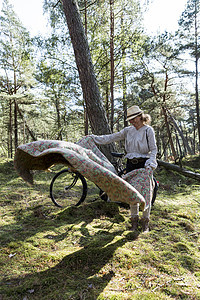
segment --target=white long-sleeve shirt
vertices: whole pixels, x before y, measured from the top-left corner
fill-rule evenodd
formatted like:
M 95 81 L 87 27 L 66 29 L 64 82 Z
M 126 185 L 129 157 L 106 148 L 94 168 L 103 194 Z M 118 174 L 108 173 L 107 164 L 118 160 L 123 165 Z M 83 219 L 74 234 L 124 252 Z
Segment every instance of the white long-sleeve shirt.
M 126 158 L 130 159 L 135 158 L 148 158 L 145 164 L 145 167 L 149 166 L 155 169 L 157 166 L 156 156 L 157 154 L 157 149 L 154 131 L 152 127 L 148 125 L 144 125 L 138 130 L 133 126 L 126 127 L 120 131 L 116 133 L 105 135 L 98 136 L 96 135 L 91 135 L 91 136 L 97 144 L 107 144 L 121 140 L 125 140 L 125 144 Z

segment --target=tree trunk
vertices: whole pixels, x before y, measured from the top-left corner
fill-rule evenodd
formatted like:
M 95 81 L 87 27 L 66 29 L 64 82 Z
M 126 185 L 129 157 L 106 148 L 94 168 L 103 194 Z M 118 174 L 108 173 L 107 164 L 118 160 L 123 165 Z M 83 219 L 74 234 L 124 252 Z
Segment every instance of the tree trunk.
M 111 107 L 110 124 L 111 130 L 113 133 L 114 123 L 114 0 L 110 0 L 110 77 L 110 99 Z
M 124 127 L 127 127 L 128 125 L 128 121 L 126 120 L 127 116 L 127 88 L 126 77 L 126 73 L 125 56 L 125 49 L 123 49 L 122 52 L 122 72 L 123 88 L 123 108 L 124 114 L 123 119 L 124 123 Z
M 192 118 L 193 133 L 192 145 L 191 146 L 193 150 L 193 154 L 197 153 L 196 152 L 196 133 L 195 120 L 196 119 Z
M 10 98 L 9 105 L 9 119 L 8 134 L 8 157 L 12 158 L 13 152 L 13 146 L 12 131 L 12 126 L 13 128 L 12 123 L 13 123 L 12 120 L 12 101 Z
M 127 116 L 127 89 L 126 72 L 126 51 L 124 45 L 123 46 L 124 40 L 124 16 L 122 13 L 121 20 L 121 26 L 122 44 L 121 43 L 122 51 L 122 80 L 123 98 L 123 107 L 124 115 L 123 117 L 124 127 L 127 127 L 128 125 L 128 121 L 126 120 Z
M 111 133 L 103 105 L 94 70 L 91 57 L 88 43 L 81 20 L 76 2 L 73 0 L 62 0 L 64 12 L 65 14 L 72 43 L 74 51 L 76 63 L 78 70 L 83 93 L 83 97 L 86 104 L 86 108 L 91 127 L 93 133 L 98 134 L 107 134 Z M 112 160 L 112 155 L 111 157 L 110 151 L 114 150 L 113 145 L 103 146 L 103 151 L 108 159 Z
M 108 123 L 110 119 L 109 108 L 109 88 L 107 83 L 106 85 L 105 100 L 106 115 L 107 117 Z
M 86 109 L 85 100 L 83 104 L 84 110 L 84 134 L 87 135 L 88 135 L 89 129 L 89 127 L 88 124 L 89 126 L 88 121 L 88 115 L 86 111 Z
M 29 134 L 33 140 L 34 141 L 38 140 L 37 139 L 34 135 L 34 134 L 29 127 L 25 119 L 24 118 L 22 113 L 18 105 L 16 106 L 17 108 L 17 112 L 18 112 L 20 117 L 23 121 L 25 126 L 26 127 Z
M 160 158 L 162 150 L 161 152 L 161 138 L 160 129 L 158 126 L 157 128 L 156 132 L 157 130 L 156 134 L 157 138 L 157 142 L 158 156 Z
M 163 106 L 162 108 L 164 116 L 165 122 L 166 127 L 169 139 L 169 141 L 171 148 L 172 154 L 174 158 L 174 160 L 176 160 L 177 156 L 174 146 L 173 139 L 172 141 L 171 133 L 170 129 L 167 115 L 166 108 Z
M 62 140 L 62 130 L 61 123 L 60 108 L 60 104 L 59 99 L 56 95 L 55 103 L 57 116 L 57 138 L 58 140 Z
M 83 103 L 84 111 L 84 131 L 85 135 L 88 135 L 89 131 L 89 127 L 88 116 L 85 103 L 85 98 L 84 100 L 84 105 Z M 85 27 L 85 34 L 87 38 L 87 0 L 85 0 L 84 3 L 84 8 L 85 8 L 84 10 L 85 24 L 84 23 Z
M 173 139 L 172 141 L 171 133 L 168 120 L 166 108 L 166 95 L 168 84 L 168 74 L 166 70 L 165 79 L 165 83 L 164 88 L 163 99 L 161 107 L 164 117 L 166 127 L 168 136 L 169 137 L 169 141 L 171 148 L 172 153 L 174 157 L 175 160 L 177 156 L 176 153 L 174 146 Z M 154 86 L 154 77 L 152 77 L 151 87 L 154 95 L 157 97 L 157 93 Z
M 15 152 L 16 152 L 18 145 L 18 127 L 17 112 L 17 103 L 15 98 L 14 103 L 14 138 Z
M 158 165 L 161 167 L 163 167 L 170 170 L 178 172 L 184 175 L 184 176 L 192 178 L 197 180 L 200 181 L 200 173 L 196 173 L 182 168 L 176 165 L 169 163 L 159 160 L 158 161 Z
M 197 121 L 198 139 L 199 143 L 198 144 L 198 150 L 200 153 L 200 117 L 199 104 L 199 100 L 198 83 L 198 60 L 199 56 L 198 47 L 198 36 L 197 19 L 197 4 L 195 0 L 195 73 L 196 71 L 195 76 L 195 99 L 196 105 Z
M 192 155 L 192 151 L 188 143 L 187 142 L 187 141 L 184 136 L 182 131 L 179 127 L 176 121 L 173 116 L 169 110 L 167 110 L 171 120 L 172 120 L 173 123 L 175 128 L 178 132 L 180 136 L 182 139 L 184 146 L 184 148 L 186 148 L 189 154 Z
M 105 114 L 100 95 L 100 93 L 94 71 L 92 62 L 88 43 L 81 20 L 78 10 L 76 2 L 72 0 L 62 0 L 63 4 L 64 11 L 66 18 L 71 39 L 73 47 L 80 80 L 88 114 L 92 130 L 95 134 L 99 134 L 110 133 L 109 126 Z

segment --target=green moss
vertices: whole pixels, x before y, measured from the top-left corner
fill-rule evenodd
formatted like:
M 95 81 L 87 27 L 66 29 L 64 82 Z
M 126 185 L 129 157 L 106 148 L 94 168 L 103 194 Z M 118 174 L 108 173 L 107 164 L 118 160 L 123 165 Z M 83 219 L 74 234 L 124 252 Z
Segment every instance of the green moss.
M 190 248 L 187 244 L 180 242 L 179 242 L 174 245 L 177 251 L 184 253 L 191 253 L 191 249 Z
M 184 255 L 181 255 L 179 259 L 180 259 L 180 262 L 183 268 L 184 267 L 186 269 L 191 270 L 189 271 L 194 272 L 195 268 L 197 267 L 195 258 L 194 258 L 187 254 L 182 254 Z
M 15 250 L 22 246 L 24 244 L 20 241 L 17 242 L 13 241 L 8 244 L 8 248 L 12 249 L 10 250 Z
M 200 270 L 199 272 L 195 272 L 194 274 L 196 277 L 200 279 Z
M 89 300 L 116 299 L 124 300 L 141 299 L 198 299 L 199 295 L 200 276 L 199 271 L 200 267 L 198 237 L 200 223 L 199 218 L 199 204 L 192 199 L 200 200 L 199 186 L 196 182 L 187 180 L 177 174 L 157 169 L 156 176 L 161 183 L 156 201 L 151 213 L 150 231 L 147 235 L 130 231 L 130 210 L 113 203 L 108 203 L 101 201 L 91 202 L 96 196 L 93 186 L 89 201 L 78 207 L 68 207 L 64 209 L 60 209 L 54 206 L 49 198 L 49 184 L 52 175 L 42 172 L 36 172 L 36 183 L 35 187 L 30 187 L 23 182 L 14 171 L 12 163 L 2 162 L 0 166 L 2 181 L 0 181 L 0 212 L 2 216 L 1 221 L 0 238 L 1 242 L 0 269 L 2 280 L 0 291 L 3 299 L 45 299 L 65 299 L 70 300 L 85 299 Z M 181 284 L 184 277 L 188 279 L 190 285 Z M 171 185 L 170 190 L 167 185 Z

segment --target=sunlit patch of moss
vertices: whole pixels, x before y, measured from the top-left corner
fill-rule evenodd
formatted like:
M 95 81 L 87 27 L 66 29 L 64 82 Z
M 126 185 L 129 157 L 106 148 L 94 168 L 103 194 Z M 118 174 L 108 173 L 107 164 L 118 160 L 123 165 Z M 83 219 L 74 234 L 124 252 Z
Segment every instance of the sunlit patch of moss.
M 174 248 L 175 246 L 176 251 L 184 253 L 191 253 L 192 251 L 189 246 L 185 243 L 181 242 L 177 242 L 179 243 L 175 243 Z
M 183 268 L 190 270 L 192 272 L 194 272 L 199 266 L 196 265 L 196 259 L 187 254 L 182 254 L 179 259 L 181 264 Z
M 3 173 L 3 179 L 0 183 L 0 211 L 3 216 L 1 221 L 0 237 L 2 246 L 0 259 L 1 269 L 3 279 L 0 292 L 5 300 L 26 299 L 85 299 L 89 300 L 100 299 L 118 299 L 122 300 L 135 299 L 188 299 L 198 299 L 199 295 L 200 276 L 199 274 L 200 264 L 199 245 L 199 205 L 194 199 L 200 199 L 199 185 L 192 180 L 188 185 L 189 181 L 172 172 L 161 171 L 161 175 L 157 172 L 156 177 L 164 186 L 159 189 L 157 198 L 151 213 L 150 232 L 146 235 L 130 231 L 130 211 L 119 206 L 115 203 L 106 203 L 102 201 L 90 202 L 96 197 L 94 189 L 90 196 L 90 200 L 79 207 L 70 207 L 63 209 L 56 208 L 49 198 L 49 184 L 51 175 L 43 172 L 36 172 L 36 185 L 30 188 L 17 175 L 12 168 L 12 164 L 4 166 L 0 165 L 0 170 L 4 171 L 9 167 L 9 172 Z M 173 185 L 170 192 L 167 188 L 172 181 Z M 187 282 L 184 278 L 189 278 Z

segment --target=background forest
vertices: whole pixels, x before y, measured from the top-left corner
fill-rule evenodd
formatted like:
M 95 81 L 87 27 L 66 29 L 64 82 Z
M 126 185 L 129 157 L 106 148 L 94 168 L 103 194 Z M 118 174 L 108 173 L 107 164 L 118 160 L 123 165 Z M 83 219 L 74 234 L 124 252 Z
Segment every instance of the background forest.
M 78 0 L 79 10 L 75 17 L 67 8 L 67 4 L 76 7 L 74 0 L 41 0 L 49 25 L 49 32 L 44 36 L 32 36 L 23 25 L 8 0 L 4 0 L 0 16 L 0 157 L 0 251 L 0 300 L 36 300 L 40 299 L 89 300 L 196 300 L 200 299 L 200 191 L 199 187 L 200 161 L 200 134 L 198 76 L 200 12 L 198 0 L 188 0 L 178 22 L 178 30 L 174 34 L 167 32 L 154 36 L 148 35 L 143 27 L 144 14 L 154 0 Z M 159 152 L 159 166 L 154 173 L 159 183 L 157 198 L 151 212 L 150 230 L 148 234 L 141 233 L 141 225 L 138 231 L 130 231 L 130 210 L 119 203 L 102 201 L 99 197 L 99 189 L 88 179 L 87 200 L 80 206 L 55 207 L 49 196 L 49 187 L 59 167 L 52 168 L 51 172 L 34 171 L 34 186 L 28 186 L 14 169 L 13 158 L 18 145 L 40 139 L 56 139 L 75 142 L 85 135 L 93 133 L 98 134 L 117 131 L 128 125 L 124 111 L 134 104 L 138 105 L 147 113 L 151 115 Z M 77 62 L 77 52 L 81 57 L 84 41 L 86 52 L 81 67 Z M 74 17 L 74 26 L 79 25 L 73 33 L 69 23 L 70 17 Z M 92 70 L 93 87 L 88 80 L 87 68 Z M 160 160 L 182 162 L 183 168 Z M 170 166 L 170 170 L 161 167 L 160 163 Z M 123 150 L 123 145 L 119 143 L 117 150 Z M 68 204 L 74 202 L 75 194 Z
M 82 0 L 78 2 L 80 14 L 89 45 L 91 55 L 104 109 L 111 131 L 115 132 L 127 125 L 125 112 L 127 107 L 136 104 L 152 116 L 152 124 L 155 129 L 160 158 L 164 160 L 172 159 L 176 160 L 188 155 L 199 153 L 200 135 L 199 102 L 198 87 L 199 31 L 199 0 L 189 0 L 179 20 L 179 30 L 174 34 L 166 32 L 157 36 L 148 36 L 142 26 L 143 11 L 148 8 L 148 1 L 132 1 L 122 0 L 98 1 Z M 86 109 L 68 28 L 63 10 L 62 2 L 56 0 L 44 1 L 44 11 L 49 18 L 51 30 L 46 38 L 38 36 L 31 38 L 29 33 L 22 24 L 8 0 L 4 0 L 0 18 L 0 121 L 1 155 L 12 158 L 18 145 L 40 139 L 56 139 L 76 142 L 81 136 L 93 133 L 87 117 L 90 112 Z

